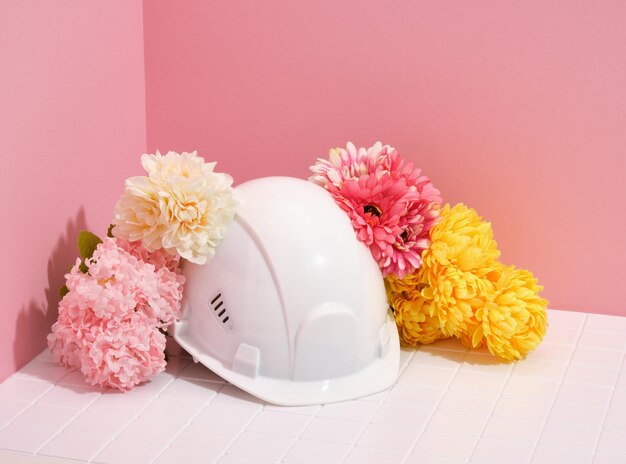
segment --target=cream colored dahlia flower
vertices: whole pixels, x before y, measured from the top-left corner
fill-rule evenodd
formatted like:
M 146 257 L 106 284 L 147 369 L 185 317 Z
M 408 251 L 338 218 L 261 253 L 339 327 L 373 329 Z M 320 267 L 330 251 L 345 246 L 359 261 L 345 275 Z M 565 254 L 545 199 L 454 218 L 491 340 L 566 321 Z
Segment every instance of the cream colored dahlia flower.
M 196 264 L 204 264 L 214 256 L 215 249 L 225 235 L 228 224 L 233 220 L 238 203 L 232 185 L 233 180 L 229 175 L 214 172 L 215 163 L 206 163 L 196 152 L 179 154 L 172 151 L 163 156 L 158 152 L 154 155 L 142 155 L 142 164 L 149 175 L 129 178 L 126 182 L 125 191 L 115 207 L 113 235 L 131 241 L 141 241 L 148 251 L 163 249 L 172 255 L 178 255 Z

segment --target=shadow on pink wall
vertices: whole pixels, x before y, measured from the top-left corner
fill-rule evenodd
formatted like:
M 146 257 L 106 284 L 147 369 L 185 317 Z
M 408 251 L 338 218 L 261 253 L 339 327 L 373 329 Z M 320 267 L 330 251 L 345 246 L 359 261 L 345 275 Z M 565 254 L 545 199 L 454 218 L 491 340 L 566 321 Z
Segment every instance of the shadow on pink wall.
M 34 299 L 23 305 L 18 314 L 15 329 L 15 336 L 13 348 L 13 354 L 15 369 L 19 367 L 39 353 L 46 345 L 46 341 L 42 334 L 50 333 L 50 327 L 56 320 L 58 313 L 58 304 L 60 300 L 59 290 L 65 283 L 64 276 L 75 262 L 77 255 L 77 237 L 79 232 L 87 228 L 84 208 L 81 207 L 74 217 L 68 219 L 65 231 L 57 240 L 47 264 L 47 284 L 45 290 L 45 301 L 38 301 Z M 39 263 L 32 263 L 34 267 Z

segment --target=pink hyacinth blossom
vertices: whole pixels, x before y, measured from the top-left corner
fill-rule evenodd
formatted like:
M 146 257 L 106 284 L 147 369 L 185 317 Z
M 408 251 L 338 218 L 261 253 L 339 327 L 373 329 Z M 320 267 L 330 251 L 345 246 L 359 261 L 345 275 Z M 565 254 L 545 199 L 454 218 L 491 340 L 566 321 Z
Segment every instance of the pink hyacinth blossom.
M 179 269 L 180 256 L 176 255 L 172 255 L 161 249 L 151 252 L 146 249 L 140 241 L 129 242 L 129 241 L 117 238 L 116 241 L 119 247 L 120 247 L 136 258 L 146 263 L 153 264 L 157 270 L 158 270 L 164 267 L 173 272 L 177 272 Z
M 96 249 L 92 257 L 85 262 L 89 272 L 81 273 L 79 258 L 66 277 L 68 292 L 59 304 L 59 315 L 48 337 L 48 344 L 56 361 L 69 368 L 81 370 L 87 383 L 105 388 L 113 388 L 125 391 L 151 378 L 165 367 L 164 355 L 165 338 L 159 329 L 167 328 L 181 313 L 181 303 L 184 279 L 177 267 L 170 266 L 174 262 L 158 258 L 146 263 L 136 256 L 143 256 L 149 260 L 153 257 L 132 246 L 132 252 L 127 251 L 128 244 L 119 245 L 115 239 L 107 238 Z
M 92 326 L 81 349 L 81 361 L 80 370 L 85 376 L 86 383 L 126 391 L 163 371 L 166 365 L 164 354 L 166 340 L 164 335 L 154 326 L 149 318 L 139 311 L 121 320 L 110 320 L 105 323 Z

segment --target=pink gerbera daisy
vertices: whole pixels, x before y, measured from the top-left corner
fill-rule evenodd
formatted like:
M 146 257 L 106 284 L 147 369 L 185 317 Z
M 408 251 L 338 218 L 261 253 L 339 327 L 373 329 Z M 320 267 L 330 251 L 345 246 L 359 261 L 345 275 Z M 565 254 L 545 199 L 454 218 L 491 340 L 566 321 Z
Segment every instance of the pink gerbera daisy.
M 366 148 L 361 148 L 357 149 L 351 142 L 348 142 L 346 148 L 337 147 L 329 150 L 328 159 L 318 158 L 315 164 L 309 168 L 313 173 L 309 180 L 322 186 L 330 184 L 340 187 L 346 179 L 356 179 L 362 175 L 370 172 L 370 166 L 368 160 L 368 154 Z
M 421 267 L 421 254 L 430 245 L 429 230 L 437 221 L 442 200 L 439 192 L 425 176 L 410 163 L 405 163 L 394 148 L 377 142 L 373 147 L 357 149 L 349 142 L 347 148 L 330 150 L 329 160 L 319 160 L 311 169 L 314 173 L 310 180 L 326 188 L 341 208 L 348 213 L 358 238 L 369 247 L 384 276 L 394 274 L 401 278 Z

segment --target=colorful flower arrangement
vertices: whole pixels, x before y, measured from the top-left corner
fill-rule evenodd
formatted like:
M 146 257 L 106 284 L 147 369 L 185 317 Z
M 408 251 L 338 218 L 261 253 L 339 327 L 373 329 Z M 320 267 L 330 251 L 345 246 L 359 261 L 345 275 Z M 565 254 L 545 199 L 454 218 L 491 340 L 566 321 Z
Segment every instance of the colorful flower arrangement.
M 509 361 L 521 359 L 541 342 L 547 327 L 547 301 L 538 295 L 542 289 L 529 271 L 502 264 L 498 259 L 500 255 L 490 224 L 482 219 L 476 211 L 462 204 L 444 206 L 440 193 L 420 171 L 402 159 L 394 148 L 379 142 L 369 148 L 357 148 L 350 142 L 346 148 L 330 149 L 328 159 L 320 159 L 310 168 L 313 173 L 309 180 L 327 189 L 335 201 L 349 216 L 358 239 L 368 246 L 384 277 L 389 303 L 394 315 L 402 342 L 411 346 L 430 343 L 442 338 L 457 337 L 466 345 L 473 348 L 486 347 L 492 354 Z
M 403 343 L 413 346 L 452 336 L 471 348 L 485 347 L 493 354 L 508 361 L 521 359 L 540 343 L 547 327 L 547 301 L 538 295 L 542 289 L 529 271 L 502 264 L 490 224 L 465 205 L 444 205 L 441 194 L 421 171 L 401 158 L 394 148 L 379 142 L 369 148 L 356 148 L 351 142 L 344 148 L 330 149 L 328 159 L 319 159 L 312 167 L 311 181 L 326 189 L 350 219 L 357 238 L 368 247 L 383 276 L 388 298 Z M 56 361 L 69 368 L 81 371 L 89 385 L 126 391 L 164 371 L 167 327 L 180 318 L 185 279 L 179 266 L 186 260 L 200 265 L 211 261 L 239 205 L 231 176 L 213 171 L 216 163 L 207 163 L 195 153 L 170 153 L 141 156 L 146 175 L 126 179 L 124 192 L 115 207 L 112 224 L 104 240 L 84 230 L 78 236 L 79 257 L 66 276 L 66 284 L 62 289 L 58 317 L 47 340 Z
M 81 256 L 66 276 L 66 285 L 61 290 L 58 318 L 48 336 L 48 344 L 56 361 L 69 368 L 81 371 L 87 383 L 101 387 L 127 391 L 165 370 L 166 329 L 180 316 L 184 282 L 179 265 L 182 258 L 197 263 L 204 263 L 212 257 L 235 213 L 237 201 L 230 176 L 214 172 L 215 163 L 207 163 L 194 152 L 178 154 L 171 152 L 162 157 L 157 151 L 157 155 L 143 155 L 142 163 L 148 175 L 127 179 L 124 193 L 116 205 L 113 221 L 106 238 L 102 240 L 90 232 L 82 231 L 77 239 Z

